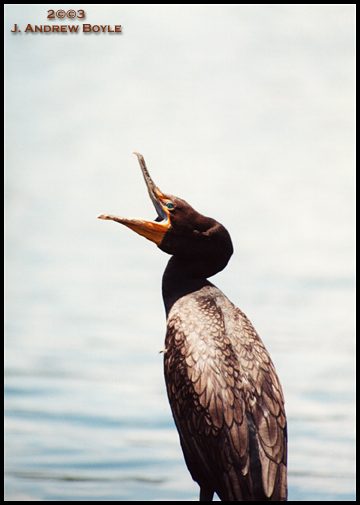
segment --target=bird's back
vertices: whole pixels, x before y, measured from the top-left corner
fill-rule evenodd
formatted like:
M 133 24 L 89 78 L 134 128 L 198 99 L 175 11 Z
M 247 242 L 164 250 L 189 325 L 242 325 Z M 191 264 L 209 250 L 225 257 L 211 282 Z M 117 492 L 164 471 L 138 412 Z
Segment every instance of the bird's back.
M 247 317 L 227 299 L 221 291 L 210 283 L 200 289 L 178 299 L 173 305 L 168 315 L 164 364 L 168 396 L 187 465 L 193 477 L 200 485 L 203 495 L 211 498 L 214 491 L 223 500 L 287 500 L 287 440 L 283 393 L 273 364 L 262 342 Z

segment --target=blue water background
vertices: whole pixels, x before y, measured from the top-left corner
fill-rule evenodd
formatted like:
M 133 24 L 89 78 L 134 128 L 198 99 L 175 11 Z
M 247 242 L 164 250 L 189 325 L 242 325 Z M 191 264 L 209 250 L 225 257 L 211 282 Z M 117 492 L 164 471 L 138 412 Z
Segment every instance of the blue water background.
M 198 491 L 185 466 L 166 396 L 163 375 L 165 316 L 161 295 L 161 279 L 168 257 L 149 242 L 118 224 L 95 219 L 100 212 L 153 219 L 154 215 L 133 150 L 143 153 L 155 182 L 164 191 L 183 197 L 199 211 L 224 223 L 232 236 L 235 252 L 227 268 L 211 280 L 250 318 L 271 354 L 284 389 L 289 435 L 289 500 L 355 500 L 354 189 L 354 5 L 84 5 L 88 24 L 122 24 L 123 35 L 10 34 L 13 25 L 49 24 L 46 5 L 7 5 L 5 9 L 6 100 L 5 209 L 6 242 L 5 371 L 5 499 L 22 501 L 113 500 L 197 500 Z

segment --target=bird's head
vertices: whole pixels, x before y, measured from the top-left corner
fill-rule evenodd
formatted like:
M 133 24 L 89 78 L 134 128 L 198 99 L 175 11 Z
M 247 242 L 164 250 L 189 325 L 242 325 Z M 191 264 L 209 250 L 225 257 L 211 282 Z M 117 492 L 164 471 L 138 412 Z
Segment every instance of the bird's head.
M 223 257 L 223 269 L 233 252 L 231 240 L 227 230 L 220 224 L 213 219 L 200 214 L 185 201 L 175 196 L 164 194 L 154 183 L 147 169 L 143 156 L 138 153 L 134 153 L 138 158 L 148 191 L 158 215 L 154 221 L 119 217 L 113 215 L 101 214 L 97 218 L 115 221 L 122 224 L 155 243 L 160 249 L 169 254 L 185 258 L 203 257 L 210 254 Z

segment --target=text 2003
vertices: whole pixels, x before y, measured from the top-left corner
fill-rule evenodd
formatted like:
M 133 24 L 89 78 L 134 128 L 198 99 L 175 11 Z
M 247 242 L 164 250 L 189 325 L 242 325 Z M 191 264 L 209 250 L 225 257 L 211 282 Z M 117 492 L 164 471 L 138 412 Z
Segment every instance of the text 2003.
M 50 19 L 55 19 L 55 17 L 60 18 L 58 19 L 63 19 L 66 17 L 73 19 L 76 17 L 80 19 L 85 19 L 85 14 L 84 10 L 80 10 L 76 11 L 72 9 L 71 9 L 66 12 L 62 9 L 56 11 L 52 10 L 47 10 L 48 14 L 47 18 Z

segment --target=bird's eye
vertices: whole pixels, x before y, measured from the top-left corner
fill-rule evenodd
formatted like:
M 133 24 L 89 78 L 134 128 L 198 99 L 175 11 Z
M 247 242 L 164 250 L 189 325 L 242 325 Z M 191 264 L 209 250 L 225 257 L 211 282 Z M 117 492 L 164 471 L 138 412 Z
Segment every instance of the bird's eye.
M 169 209 L 173 209 L 174 207 L 173 203 L 169 202 L 167 204 L 166 202 L 166 207 Z

